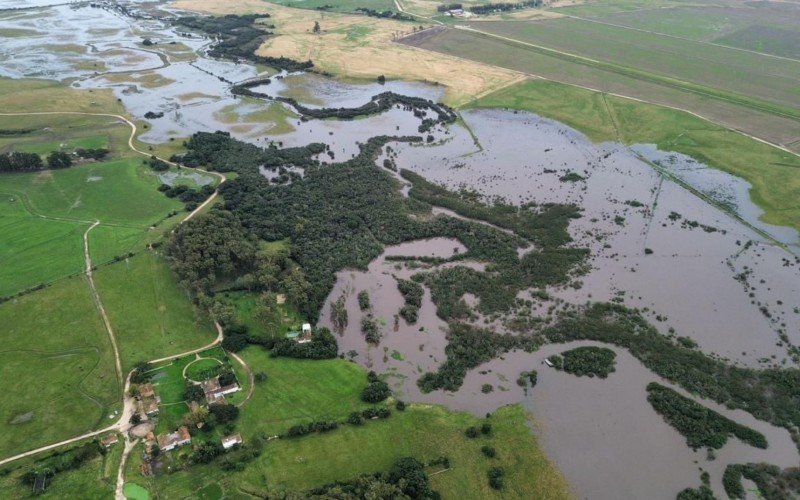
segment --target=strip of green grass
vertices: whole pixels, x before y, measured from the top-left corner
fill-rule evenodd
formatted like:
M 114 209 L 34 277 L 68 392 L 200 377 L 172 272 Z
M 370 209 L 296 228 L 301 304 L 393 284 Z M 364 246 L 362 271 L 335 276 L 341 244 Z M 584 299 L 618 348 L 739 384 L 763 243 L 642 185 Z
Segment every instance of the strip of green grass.
M 159 358 L 201 347 L 209 343 L 217 336 L 209 319 L 196 309 L 185 292 L 178 286 L 167 263 L 164 258 L 152 252 L 143 252 L 129 259 L 99 268 L 95 275 L 95 282 L 116 334 L 122 358 L 123 371 L 128 372 L 136 362 Z
M 0 457 L 5 457 L 80 434 L 106 422 L 107 408 L 115 403 L 121 394 L 116 379 L 110 343 L 91 298 L 88 284 L 83 276 L 62 280 L 49 287 L 0 305 L 3 345 L 0 351 L 0 380 L 6 381 L 4 395 L 0 400 Z
M 620 141 L 626 144 L 641 143 L 654 143 L 661 149 L 684 153 L 711 166 L 743 178 L 752 184 L 751 199 L 766 211 L 762 218 L 766 222 L 800 229 L 800 160 L 794 155 L 696 117 L 688 113 L 608 95 L 554 82 L 531 80 L 501 90 L 471 103 L 471 108 L 508 108 L 529 111 L 560 121 L 587 134 L 594 141 Z

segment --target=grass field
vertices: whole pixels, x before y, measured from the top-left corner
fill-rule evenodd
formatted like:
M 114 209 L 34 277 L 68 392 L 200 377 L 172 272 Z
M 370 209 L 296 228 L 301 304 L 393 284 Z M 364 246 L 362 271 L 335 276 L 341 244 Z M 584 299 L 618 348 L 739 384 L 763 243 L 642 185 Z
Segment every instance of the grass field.
M 761 102 L 751 101 L 746 97 L 743 102 L 725 100 L 721 98 L 710 98 L 691 84 L 673 84 L 660 76 L 653 77 L 651 73 L 635 71 L 567 56 L 563 57 L 546 49 L 539 49 L 465 30 L 450 29 L 425 39 L 412 42 L 419 47 L 512 69 L 551 80 L 627 96 L 662 105 L 688 109 L 714 122 L 800 151 L 800 143 L 794 144 L 800 136 L 800 121 L 774 114 L 773 104 L 766 103 L 764 110 L 757 110 Z M 712 94 L 723 91 L 711 90 Z M 484 23 L 473 23 L 479 27 Z
M 556 19 L 530 22 L 522 21 L 492 21 L 471 23 L 475 29 L 572 54 L 659 75 L 665 77 L 771 102 L 781 107 L 800 109 L 800 99 L 796 90 L 800 82 L 800 61 L 794 62 L 709 44 L 634 30 L 573 18 Z
M 81 434 L 107 422 L 109 407 L 117 403 L 121 393 L 116 380 L 110 343 L 91 298 L 88 285 L 84 277 L 75 277 L 60 281 L 47 288 L 4 303 L 0 305 L 0 321 L 3 325 L 3 346 L 0 355 L 0 380 L 9 381 L 0 405 L 0 458 Z
M 744 178 L 752 184 L 751 198 L 766 211 L 762 219 L 770 223 L 790 226 L 800 229 L 800 207 L 797 202 L 800 197 L 800 158 L 683 112 L 637 102 L 552 82 L 531 80 L 502 90 L 471 103 L 470 107 L 503 107 L 531 111 L 565 123 L 585 133 L 594 141 L 616 140 L 627 144 L 638 143 L 655 143 L 662 149 L 684 153 L 712 166 Z
M 90 460 L 77 470 L 61 472 L 48 482 L 46 490 L 35 498 L 48 499 L 80 498 L 90 500 L 104 500 L 113 496 L 117 472 L 123 449 L 123 445 L 119 443 L 107 449 L 105 454 Z M 33 496 L 30 486 L 22 483 L 21 476 L 32 465 L 36 463 L 29 459 L 13 463 L 17 468 L 5 476 L 0 476 L 0 489 L 6 498 L 28 498 Z M 46 456 L 36 456 L 37 461 Z M 63 448 L 69 449 L 71 445 Z
M 178 285 L 165 259 L 157 254 L 147 251 L 120 262 L 101 267 L 95 274 L 95 282 L 116 333 L 125 373 L 137 362 L 164 357 L 200 347 L 211 342 L 217 336 L 211 321 L 194 307 L 188 296 Z
M 216 14 L 270 12 L 278 35 L 269 39 L 256 53 L 268 56 L 284 56 L 302 60 L 311 59 L 319 69 L 335 76 L 373 80 L 380 75 L 393 79 L 436 82 L 446 87 L 445 102 L 452 105 L 462 104 L 478 96 L 519 79 L 519 75 L 508 70 L 428 52 L 422 52 L 400 44 L 393 43 L 393 38 L 400 33 L 410 33 L 416 24 L 361 16 L 296 9 L 265 3 L 260 0 L 179 0 L 172 4 L 177 8 Z M 310 32 L 315 20 L 319 21 L 322 31 L 319 35 Z M 352 33 L 365 33 L 355 38 Z
M 329 6 L 328 10 L 338 12 L 356 12 L 356 8 L 366 8 L 381 11 L 388 11 L 386 10 L 397 11 L 393 0 L 293 0 L 274 0 L 273 3 L 289 7 L 308 9 L 317 9 L 318 7 Z
M 567 487 L 561 476 L 540 452 L 530 431 L 524 411 L 518 406 L 502 408 L 491 417 L 493 436 L 471 440 L 463 434 L 467 427 L 478 424 L 480 420 L 468 414 L 452 412 L 437 406 L 412 405 L 404 412 L 395 411 L 387 420 L 369 421 L 359 427 L 345 425 L 330 433 L 312 435 L 296 439 L 281 439 L 268 442 L 261 457 L 249 463 L 242 472 L 224 472 L 215 464 L 196 466 L 188 470 L 145 479 L 138 474 L 138 454 L 134 453 L 126 471 L 128 480 L 145 486 L 153 496 L 165 498 L 196 496 L 209 485 L 218 484 L 228 498 L 243 498 L 245 492 L 259 496 L 279 495 L 286 490 L 303 490 L 329 482 L 353 477 L 359 474 L 388 469 L 397 458 L 410 455 L 426 462 L 445 455 L 451 460 L 451 470 L 431 476 L 432 487 L 443 494 L 443 498 L 569 498 Z M 254 398 L 245 405 L 237 425 L 246 443 L 257 433 L 279 432 L 291 423 L 323 418 L 343 419 L 350 411 L 363 407 L 357 396 L 366 383 L 366 373 L 359 366 L 342 360 L 314 361 L 269 358 L 267 352 L 251 346 L 241 354 L 255 372 L 263 371 L 268 377 L 266 381 L 256 385 Z M 506 472 L 506 488 L 500 495 L 489 488 L 485 474 L 491 466 L 502 466 Z M 498 457 L 490 460 L 481 454 L 480 449 L 486 443 L 498 449 Z M 429 473 L 441 471 L 442 467 L 431 467 Z

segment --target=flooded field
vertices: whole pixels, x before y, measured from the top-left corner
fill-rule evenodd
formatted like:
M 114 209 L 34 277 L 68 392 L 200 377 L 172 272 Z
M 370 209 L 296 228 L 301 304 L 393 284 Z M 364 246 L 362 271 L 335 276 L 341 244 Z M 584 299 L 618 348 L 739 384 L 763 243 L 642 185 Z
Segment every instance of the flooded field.
M 565 125 L 530 114 L 486 110 L 462 112 L 463 124 L 434 128 L 430 144 L 392 144 L 394 163 L 453 189 L 467 189 L 514 203 L 575 203 L 583 214 L 569 226 L 575 245 L 590 248 L 590 269 L 579 286 L 548 289 L 552 302 L 539 305 L 537 314 L 556 302 L 618 301 L 641 310 L 661 332 L 691 337 L 702 349 L 746 366 L 790 365 L 789 347 L 800 343 L 800 252 L 797 231 L 761 223 L 745 182 L 678 154 L 659 151 L 650 145 L 595 144 Z M 624 350 L 616 349 L 618 370 L 606 380 L 580 378 L 545 368 L 543 358 L 583 343 L 546 346 L 536 353 L 512 352 L 470 371 L 460 391 L 423 394 L 415 383 L 423 373 L 435 370 L 445 359 L 447 324 L 439 318 L 426 288 L 417 322 L 411 325 L 397 315 L 404 302 L 396 283 L 427 265 L 391 260 L 399 256 L 448 258 L 467 250 L 457 239 L 435 238 L 390 247 L 365 270 L 342 270 L 321 314 L 320 324 L 331 327 L 330 303 L 344 296 L 349 322 L 338 336 L 341 353 L 368 368 L 387 375 L 394 390 L 406 401 L 438 403 L 482 415 L 508 403 L 523 402 L 537 418 L 535 432 L 581 498 L 672 498 L 684 487 L 700 485 L 700 472 L 709 471 L 715 491 L 721 495 L 721 473 L 730 462 L 765 461 L 782 466 L 796 465 L 800 458 L 786 431 L 706 401 L 702 403 L 765 434 L 771 446 L 760 451 L 733 439 L 710 460 L 704 451 L 692 452 L 683 438 L 648 405 L 645 388 L 649 381 L 662 381 Z M 150 120 L 140 139 L 154 144 L 204 131 L 225 130 L 238 138 L 262 145 L 300 146 L 314 141 L 330 144 L 336 162 L 350 158 L 368 138 L 378 135 L 417 135 L 420 118 L 398 106 L 378 115 L 353 120 L 301 120 L 291 106 L 266 99 L 238 98 L 230 93 L 231 83 L 257 77 L 263 68 L 210 59 L 202 53 L 210 40 L 197 35 L 187 36 L 156 19 L 133 20 L 113 10 L 65 5 L 32 9 L 46 1 L 13 2 L 27 9 L 0 11 L 0 29 L 9 34 L 0 46 L 0 75 L 15 78 L 47 78 L 67 81 L 79 88 L 112 89 L 133 116 L 143 120 L 148 113 L 164 114 Z M 443 89 L 413 82 L 343 82 L 311 74 L 282 74 L 254 90 L 273 96 L 291 97 L 310 107 L 358 107 L 380 92 L 388 91 L 438 100 Z M 369 313 L 377 320 L 382 337 L 377 346 L 368 345 L 360 329 L 361 319 Z M 538 369 L 539 384 L 527 392 L 515 383 L 521 371 Z M 357 295 L 364 290 L 371 296 L 371 311 L 361 311 Z M 483 271 L 484 262 L 460 261 L 442 266 L 462 265 Z M 160 178 L 167 185 L 187 180 L 172 172 Z M 214 179 L 190 173 L 199 185 Z M 481 390 L 486 383 L 494 388 L 488 395 Z M 490 325 L 503 333 L 501 320 Z M 456 214 L 437 207 L 434 213 Z

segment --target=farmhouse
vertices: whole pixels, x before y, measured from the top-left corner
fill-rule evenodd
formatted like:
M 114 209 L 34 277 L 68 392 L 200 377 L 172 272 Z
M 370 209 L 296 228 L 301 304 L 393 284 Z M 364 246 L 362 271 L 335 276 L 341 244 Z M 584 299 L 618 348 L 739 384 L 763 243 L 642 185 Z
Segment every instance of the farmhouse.
M 239 391 L 240 389 L 239 385 L 235 382 L 226 386 L 220 386 L 219 377 L 215 377 L 201 383 L 208 404 L 222 403 L 226 402 L 224 396 Z
M 222 445 L 225 450 L 229 449 L 236 445 L 242 444 L 242 438 L 240 434 L 233 434 L 235 435 L 226 436 L 222 438 Z
M 187 427 L 181 426 L 177 431 L 159 435 L 157 439 L 160 451 L 169 451 L 179 446 L 187 445 L 192 441 Z
M 119 442 L 118 435 L 115 433 L 112 434 L 110 434 L 101 440 L 102 447 L 103 446 L 107 448 Z

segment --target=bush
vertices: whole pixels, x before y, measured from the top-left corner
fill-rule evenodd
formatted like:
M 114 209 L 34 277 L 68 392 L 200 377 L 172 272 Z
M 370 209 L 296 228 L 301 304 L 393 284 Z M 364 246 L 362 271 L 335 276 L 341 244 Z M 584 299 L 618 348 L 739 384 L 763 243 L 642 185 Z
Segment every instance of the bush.
M 487 436 L 492 434 L 492 429 L 491 424 L 487 423 L 483 423 L 480 429 L 482 434 Z
M 263 372 L 258 372 L 254 374 L 254 379 L 256 383 L 260 383 L 265 382 L 268 378 L 267 374 Z
M 485 446 L 482 446 L 481 451 L 483 455 L 489 458 L 493 458 L 496 457 L 496 452 L 495 448 L 487 445 L 483 445 Z
M 382 381 L 370 382 L 367 387 L 362 391 L 361 398 L 364 401 L 370 403 L 377 403 L 385 400 L 390 396 L 391 392 L 387 384 Z
M 490 384 L 483 384 L 481 388 L 481 392 L 485 394 L 487 394 L 493 392 L 494 389 L 492 385 Z
M 365 420 L 361 413 L 359 412 L 352 412 L 349 416 L 347 420 L 348 423 L 354 425 L 363 425 Z
M 209 411 L 210 413 L 218 424 L 223 424 L 235 421 L 239 415 L 239 408 L 233 405 L 227 404 L 217 404 L 209 406 Z
M 489 483 L 491 488 L 497 490 L 503 489 L 504 485 L 504 470 L 499 467 L 492 467 L 488 472 Z
M 406 407 L 406 405 L 404 401 L 398 400 L 395 406 L 398 411 L 405 411 Z
M 472 426 L 468 428 L 467 428 L 465 432 L 466 437 L 473 439 L 478 437 L 480 434 L 480 432 L 477 427 Z

